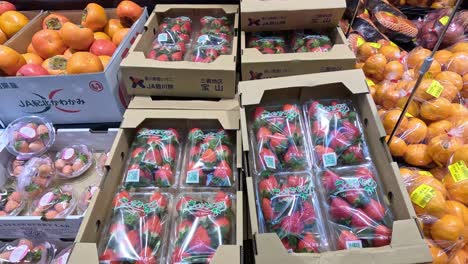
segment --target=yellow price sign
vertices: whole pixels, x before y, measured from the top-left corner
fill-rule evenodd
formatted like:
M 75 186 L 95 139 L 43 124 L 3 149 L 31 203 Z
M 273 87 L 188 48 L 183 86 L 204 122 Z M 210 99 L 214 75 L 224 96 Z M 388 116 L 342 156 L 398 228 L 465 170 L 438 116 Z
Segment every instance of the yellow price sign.
M 425 208 L 428 203 L 435 195 L 435 189 L 430 186 L 426 184 L 422 184 L 414 190 L 411 194 L 411 199 L 413 203 L 421 207 L 421 208 Z
M 433 177 L 432 173 L 428 171 L 419 171 L 419 174 L 425 176 Z
M 366 79 L 366 82 L 369 87 L 372 86 L 376 85 L 375 84 L 372 80 L 368 79 Z
M 380 49 L 381 48 L 381 44 L 374 42 L 369 42 L 369 44 L 372 48 L 373 47 L 377 49 Z
M 414 116 L 407 112 L 405 114 L 406 117 L 410 117 L 410 118 L 414 117 Z
M 441 24 L 445 26 L 445 24 L 446 26 L 449 20 L 449 16 L 445 16 L 441 18 L 440 17 L 439 21 Z
M 433 80 L 430 85 L 426 91 L 426 92 L 434 97 L 439 98 L 444 89 L 444 88 L 437 80 Z
M 466 166 L 466 165 L 463 160 L 461 160 L 459 161 L 454 163 L 448 166 L 448 168 L 452 177 L 455 182 L 459 182 L 464 180 L 468 180 L 468 169 Z
M 365 43 L 365 41 L 362 37 L 358 37 L 357 40 L 357 47 L 359 47 Z

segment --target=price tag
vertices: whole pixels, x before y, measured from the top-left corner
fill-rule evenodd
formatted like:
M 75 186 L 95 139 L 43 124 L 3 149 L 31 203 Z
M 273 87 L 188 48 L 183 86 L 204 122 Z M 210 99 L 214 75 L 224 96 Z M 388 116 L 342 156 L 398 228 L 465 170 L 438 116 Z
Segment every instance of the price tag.
M 158 40 L 158 42 L 166 42 L 168 39 L 168 34 L 166 33 L 160 33 L 157 38 Z
M 445 24 L 446 26 L 449 20 L 449 16 L 445 16 L 441 18 L 440 17 L 439 21 L 441 24 L 445 26 Z
M 140 172 L 140 170 L 138 169 L 132 169 L 127 172 L 126 182 L 139 182 Z
M 366 82 L 369 87 L 372 86 L 376 85 L 375 84 L 372 80 L 366 78 Z
M 430 85 L 426 91 L 426 93 L 427 93 L 435 97 L 435 98 L 439 98 L 441 94 L 442 93 L 444 88 L 437 80 L 433 80 Z
M 276 169 L 276 164 L 274 156 L 272 156 L 266 155 L 265 157 L 264 155 L 264 160 L 267 167 L 272 169 Z
M 347 249 L 356 248 L 362 248 L 362 242 L 359 240 L 356 240 L 352 241 L 346 241 L 346 247 Z
M 405 115 L 407 117 L 411 117 L 409 118 L 415 117 L 408 112 L 406 112 Z
M 363 38 L 359 37 L 357 39 L 357 47 L 359 47 L 366 42 L 365 41 Z
M 337 160 L 336 153 L 334 152 L 330 153 L 327 153 L 322 155 L 322 159 L 324 166 L 325 167 L 329 167 L 338 165 L 337 164 Z
M 186 183 L 199 183 L 199 170 L 190 170 L 192 171 L 188 171 L 187 174 Z
M 373 42 L 369 42 L 369 44 L 372 48 L 373 47 L 377 49 L 380 49 L 381 48 L 381 44 Z
M 432 173 L 428 171 L 419 171 L 419 174 L 425 176 L 433 177 Z
M 448 168 L 452 177 L 455 182 L 459 182 L 464 180 L 468 180 L 468 169 L 466 166 L 466 165 L 463 160 L 461 160 L 448 166 Z
M 435 190 L 430 186 L 426 184 L 422 184 L 414 190 L 411 194 L 411 198 L 412 202 L 423 208 L 425 208 L 428 202 L 433 198 L 435 194 Z

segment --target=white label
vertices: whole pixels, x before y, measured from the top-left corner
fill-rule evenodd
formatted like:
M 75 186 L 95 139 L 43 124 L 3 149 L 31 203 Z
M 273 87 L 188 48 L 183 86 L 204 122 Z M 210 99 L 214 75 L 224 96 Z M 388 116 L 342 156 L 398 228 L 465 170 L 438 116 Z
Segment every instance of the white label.
M 75 150 L 72 148 L 69 148 L 65 149 L 62 153 L 62 159 L 67 160 L 71 159 L 74 155 L 75 154 Z
M 20 128 L 19 132 L 22 137 L 25 138 L 31 139 L 36 137 L 36 130 L 30 127 L 25 126 L 25 127 Z
M 126 182 L 139 182 L 140 172 L 140 170 L 138 169 L 132 169 L 127 172 Z
M 99 190 L 99 187 L 93 186 L 92 188 L 91 186 L 90 192 L 92 196 L 94 195 L 97 190 Z
M 49 192 L 44 195 L 43 195 L 39 201 L 39 206 L 43 207 L 50 204 L 51 201 L 53 200 L 54 196 L 53 192 Z
M 192 170 L 187 172 L 186 183 L 199 183 L 199 171 L 197 170 Z
M 166 42 L 168 39 L 168 34 L 166 33 L 160 33 L 157 38 L 158 42 Z
M 346 247 L 347 249 L 356 248 L 362 248 L 362 242 L 359 240 L 356 240 L 352 241 L 346 241 Z
M 337 160 L 336 153 L 334 152 L 330 153 L 327 153 L 322 155 L 322 159 L 324 166 L 325 167 L 336 166 L 337 164 Z
M 12 251 L 10 256 L 9 259 L 10 262 L 17 263 L 21 261 L 26 256 L 29 251 L 29 249 L 27 245 L 22 245 L 17 247 Z
M 68 252 L 65 253 L 57 259 L 57 264 L 66 264 L 70 253 Z
M 267 155 L 265 157 L 264 155 L 264 160 L 267 167 L 272 169 L 276 169 L 276 165 L 275 158 L 276 157 Z
M 208 35 L 202 35 L 198 38 L 197 42 L 200 44 L 202 44 L 208 41 L 209 41 L 209 39 Z

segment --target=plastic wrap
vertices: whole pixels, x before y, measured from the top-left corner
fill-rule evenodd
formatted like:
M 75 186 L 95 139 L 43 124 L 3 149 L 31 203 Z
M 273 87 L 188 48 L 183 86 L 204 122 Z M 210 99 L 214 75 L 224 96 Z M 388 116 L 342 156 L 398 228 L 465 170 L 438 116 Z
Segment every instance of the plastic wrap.
M 211 35 L 219 37 L 227 41 L 227 42 L 231 42 L 233 33 L 232 24 L 228 17 L 221 17 L 203 16 L 205 17 L 200 18 L 200 22 L 201 28 L 200 33 L 203 35 Z
M 24 168 L 20 174 L 17 179 L 17 190 L 21 192 L 26 194 L 28 197 L 33 198 L 37 196 L 49 186 L 55 175 L 55 171 L 54 164 L 51 158 L 46 155 L 42 155 L 44 156 L 31 158 L 24 166 Z
M 177 181 L 178 170 L 177 172 L 178 165 L 181 159 L 181 150 L 179 133 L 174 129 L 169 129 L 165 130 L 159 129 L 142 128 L 137 133 L 132 144 L 130 155 L 128 163 L 128 168 L 125 177 L 125 185 L 130 187 L 169 187 L 174 185 Z
M 275 232 L 281 240 L 286 249 L 290 252 L 317 253 L 328 251 L 329 247 L 328 236 L 324 226 L 325 219 L 321 215 L 320 205 L 312 180 L 312 176 L 308 173 L 292 173 L 288 175 L 270 175 L 266 177 L 257 177 L 256 187 L 258 200 L 257 205 L 258 206 L 260 231 L 266 233 Z
M 319 34 L 315 34 L 303 31 L 297 31 L 293 33 L 292 44 L 293 52 L 299 53 L 306 52 L 326 52 L 332 49 L 333 44 L 330 38 L 326 35 Z
M 74 212 L 76 207 L 76 195 L 71 185 L 64 185 L 62 186 L 54 187 L 47 190 L 42 193 L 38 198 L 33 201 L 29 210 L 29 215 L 36 216 L 42 216 L 47 219 L 64 218 Z
M 350 100 L 320 100 L 308 102 L 305 106 L 314 154 L 314 164 L 321 168 L 362 164 L 370 160 L 361 124 L 356 110 Z
M 190 60 L 194 62 L 209 63 L 215 61 L 220 55 L 231 54 L 231 43 L 222 36 L 215 35 L 211 34 L 205 34 L 198 36 L 197 41 L 194 45 L 191 56 Z
M 167 240 L 169 221 L 169 213 L 168 209 L 171 205 L 172 201 L 172 197 L 169 193 L 159 192 L 130 193 L 124 190 L 120 190 L 116 195 L 113 201 L 113 210 L 110 223 L 105 230 L 103 238 L 101 242 L 99 259 L 101 263 L 127 262 L 132 263 L 164 263 L 163 254 Z
M 168 255 L 168 263 L 209 263 L 219 246 L 229 244 L 235 244 L 235 216 L 234 212 L 236 207 L 234 195 L 220 191 L 216 193 L 212 192 L 182 193 L 178 196 L 177 201 L 176 210 L 174 215 L 170 249 Z
M 39 156 L 47 151 L 53 144 L 55 140 L 55 130 L 51 122 L 41 117 L 35 116 L 25 116 L 27 117 L 22 117 L 15 120 L 9 124 L 5 131 L 8 141 L 7 150 L 13 155 L 22 159 L 27 159 L 35 156 Z
M 188 135 L 188 142 L 186 150 L 184 168 L 185 168 L 181 183 L 181 186 L 188 187 L 188 186 L 197 187 L 230 187 L 235 184 L 236 174 L 235 161 L 236 145 L 232 134 L 225 130 L 202 130 L 199 128 L 192 128 Z
M 159 43 L 155 43 L 152 49 L 148 55 L 148 58 L 160 61 L 182 61 L 184 58 L 186 51 L 186 44 L 183 42 L 180 42 L 176 43 L 167 43 L 163 44 Z
M 110 151 L 107 150 L 102 153 L 101 153 L 97 159 L 96 166 L 96 170 L 100 177 L 105 177 L 107 173 L 107 168 L 105 167 L 109 154 Z
M 192 21 L 189 17 L 182 16 L 173 18 L 168 17 L 164 18 L 162 22 L 159 26 L 159 34 L 157 40 L 160 43 L 175 43 L 182 42 L 189 43 L 191 38 L 192 28 Z M 164 33 L 165 35 L 160 36 Z
M 71 251 L 73 247 L 73 245 L 71 246 L 69 246 L 61 250 L 55 257 L 50 264 L 66 264 L 70 255 Z
M 89 169 L 93 163 L 94 159 L 93 154 L 93 150 L 86 145 L 82 144 L 78 144 L 74 145 L 68 146 L 57 152 L 55 159 L 55 166 L 57 173 L 57 175 L 63 178 L 73 178 L 78 177 L 85 173 Z
M 23 209 L 25 206 L 27 202 L 23 194 L 22 193 L 17 191 L 13 188 L 4 188 L 0 189 L 0 216 L 15 216 L 19 214 Z
M 254 168 L 257 173 L 264 173 L 286 171 L 304 171 L 311 167 L 306 147 L 306 142 L 304 138 L 304 127 L 302 123 L 302 114 L 300 108 L 294 104 L 286 104 L 277 106 L 259 106 L 251 113 L 252 117 L 249 122 L 250 138 L 252 148 Z
M 86 211 L 88 207 L 90 202 L 94 195 L 97 190 L 99 190 L 99 186 L 96 184 L 94 184 L 87 187 L 86 188 L 81 194 L 78 201 L 77 202 L 77 210 L 78 214 L 84 214 Z
M 248 40 L 247 47 L 250 48 L 254 48 L 258 49 L 261 53 L 266 54 L 277 54 L 286 53 L 288 48 L 286 41 L 286 37 L 283 33 L 273 32 L 263 32 L 259 33 L 253 33 Z
M 24 238 L 9 242 L 4 244 L 0 249 L 0 263 L 22 263 L 39 264 L 50 263 L 54 257 L 55 253 L 55 246 L 48 242 L 42 242 L 29 240 Z
M 323 194 L 328 204 L 327 209 L 330 219 L 329 225 L 331 229 L 335 248 L 339 250 L 353 248 L 378 247 L 388 245 L 391 240 L 391 231 L 393 220 L 392 214 L 386 201 L 384 200 L 380 182 L 375 171 L 371 165 L 363 165 L 359 166 L 347 167 L 331 169 L 326 169 L 320 173 L 320 181 Z

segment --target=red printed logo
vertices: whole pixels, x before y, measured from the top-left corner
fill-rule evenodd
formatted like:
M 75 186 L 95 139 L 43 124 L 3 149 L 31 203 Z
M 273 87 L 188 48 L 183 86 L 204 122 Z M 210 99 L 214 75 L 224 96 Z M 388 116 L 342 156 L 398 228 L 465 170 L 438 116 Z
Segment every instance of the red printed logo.
M 96 92 L 100 92 L 103 91 L 104 88 L 101 82 L 95 81 L 91 81 L 89 84 L 90 89 Z

